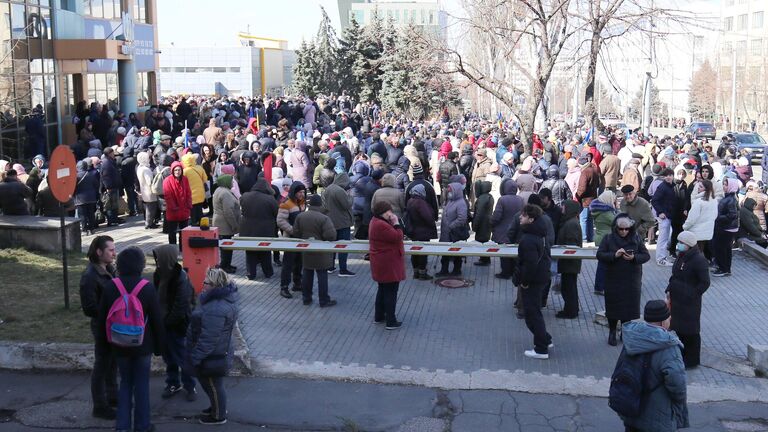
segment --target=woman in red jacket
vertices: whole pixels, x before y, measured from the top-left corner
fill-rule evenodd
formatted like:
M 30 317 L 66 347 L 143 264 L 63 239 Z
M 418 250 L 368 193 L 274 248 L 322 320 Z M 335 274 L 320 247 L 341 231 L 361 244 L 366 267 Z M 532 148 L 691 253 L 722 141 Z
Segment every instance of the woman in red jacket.
M 399 282 L 405 280 L 405 270 L 403 232 L 398 218 L 393 212 L 390 204 L 382 201 L 373 206 L 373 215 L 369 227 L 369 240 L 370 262 L 372 277 L 378 284 L 378 288 L 375 303 L 374 323 L 385 323 L 387 330 L 395 330 L 401 327 L 402 322 L 397 321 L 395 312 Z
M 183 165 L 178 161 L 171 164 L 171 175 L 166 178 L 163 182 L 163 192 L 166 205 L 164 228 L 168 234 L 169 244 L 176 244 L 176 233 L 187 226 L 190 217 L 192 205 L 192 195 L 190 186 L 188 180 L 183 174 Z

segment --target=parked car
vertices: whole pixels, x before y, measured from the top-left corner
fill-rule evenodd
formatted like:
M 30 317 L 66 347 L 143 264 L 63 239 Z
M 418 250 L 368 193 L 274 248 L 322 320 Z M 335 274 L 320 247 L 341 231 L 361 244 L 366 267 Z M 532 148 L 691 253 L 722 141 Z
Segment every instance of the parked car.
M 763 156 L 764 156 L 767 143 L 758 133 L 743 132 L 741 133 L 733 133 L 731 134 L 735 140 L 735 144 L 739 152 L 745 151 L 749 154 L 746 157 L 753 163 L 758 161 L 758 164 Z
M 715 126 L 711 123 L 699 122 L 693 122 L 685 129 L 686 133 L 690 133 L 694 139 L 706 138 L 714 140 L 716 136 L 716 130 Z

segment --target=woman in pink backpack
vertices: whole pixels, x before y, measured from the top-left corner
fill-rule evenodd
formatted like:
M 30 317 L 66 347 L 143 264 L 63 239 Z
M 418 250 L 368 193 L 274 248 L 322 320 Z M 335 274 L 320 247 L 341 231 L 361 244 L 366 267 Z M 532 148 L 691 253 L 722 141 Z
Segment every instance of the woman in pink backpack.
M 159 356 L 164 345 L 164 330 L 158 296 L 154 285 L 141 277 L 145 264 L 144 253 L 138 247 L 129 247 L 117 255 L 117 270 L 119 277 L 105 285 L 99 306 L 99 326 L 104 343 L 109 343 L 116 358 L 120 377 L 116 425 L 116 431 L 128 431 L 145 432 L 155 430 L 150 421 L 149 383 L 151 357 L 153 353 Z M 135 316 L 142 325 L 135 325 Z M 134 320 L 130 326 L 126 322 Z

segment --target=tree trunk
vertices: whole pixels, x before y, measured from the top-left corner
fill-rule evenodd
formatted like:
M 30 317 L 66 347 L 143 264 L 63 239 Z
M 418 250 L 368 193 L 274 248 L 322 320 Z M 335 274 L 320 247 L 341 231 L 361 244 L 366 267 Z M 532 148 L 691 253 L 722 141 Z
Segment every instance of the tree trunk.
M 599 118 L 595 102 L 595 89 L 596 71 L 599 52 L 602 44 L 602 40 L 599 29 L 594 30 L 591 40 L 589 60 L 587 71 L 585 94 L 585 121 L 589 127 L 594 127 L 597 129 L 602 129 L 603 125 Z

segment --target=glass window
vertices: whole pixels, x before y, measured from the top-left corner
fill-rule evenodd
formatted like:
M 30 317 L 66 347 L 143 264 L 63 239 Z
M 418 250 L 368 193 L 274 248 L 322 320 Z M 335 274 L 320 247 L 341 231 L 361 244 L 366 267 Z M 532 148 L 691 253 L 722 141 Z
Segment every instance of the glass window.
M 39 106 L 45 106 L 44 84 L 42 75 L 30 75 L 31 100 L 32 108 Z
M 92 0 L 90 1 L 91 5 L 91 16 L 100 18 L 103 17 L 103 5 L 102 0 Z
M 228 72 L 235 73 L 239 73 L 240 71 L 240 67 L 230 67 L 229 69 L 228 67 Z
M 175 67 L 174 69 L 173 67 L 173 72 L 180 73 L 181 73 L 185 72 L 185 68 L 181 67 Z
M 11 4 L 11 31 L 12 39 L 25 39 L 26 20 L 25 7 L 23 4 Z
M 432 25 L 434 24 L 434 12 L 435 11 L 431 10 L 429 12 L 429 24 Z
M 764 14 L 763 10 L 758 12 L 754 12 L 752 15 L 752 28 L 762 28 L 763 26 Z
M 134 8 L 133 12 L 134 18 L 137 22 L 142 22 L 142 23 L 146 22 L 146 0 L 134 0 Z
M 149 101 L 148 97 L 149 93 L 149 84 L 148 75 L 145 71 L 144 73 L 137 73 L 137 106 L 141 107 L 149 105 Z
M 733 17 L 726 17 L 724 20 L 724 31 L 732 31 L 733 29 Z
M 738 16 L 737 26 L 737 30 L 743 30 L 747 28 L 748 15 L 747 14 L 743 14 Z
M 117 101 L 119 98 L 119 90 L 118 79 L 117 74 L 104 74 L 106 82 L 107 98 L 111 101 Z
M 743 40 L 739 41 L 737 41 L 735 47 L 736 45 L 736 50 L 738 53 L 742 53 L 745 52 L 747 42 Z
M 166 73 L 171 71 L 171 68 L 164 67 L 166 68 L 160 68 L 161 73 L 162 72 L 166 72 Z
M 64 80 L 64 95 L 66 96 L 66 100 L 63 106 L 63 116 L 69 116 L 73 115 L 75 106 L 75 101 L 73 80 L 73 76 L 69 73 Z
M 762 39 L 755 39 L 751 41 L 751 49 L 752 55 L 761 55 L 762 51 Z
M 227 71 L 227 68 L 225 67 L 214 67 L 213 70 L 214 73 L 223 73 Z
M 185 70 L 186 73 L 195 73 L 197 72 L 197 68 L 193 67 L 186 67 Z
M 112 0 L 103 0 L 103 17 L 107 19 L 113 19 L 116 17 L 114 12 L 114 1 Z

